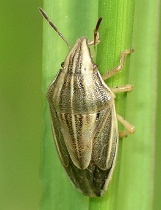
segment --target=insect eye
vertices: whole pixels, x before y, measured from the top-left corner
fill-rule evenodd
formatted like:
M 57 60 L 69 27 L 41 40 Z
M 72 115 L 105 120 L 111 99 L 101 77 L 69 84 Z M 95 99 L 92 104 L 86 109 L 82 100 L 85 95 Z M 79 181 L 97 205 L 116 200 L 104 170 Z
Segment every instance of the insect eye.
M 99 111 L 96 115 L 96 122 L 99 118 L 100 114 Z
M 93 69 L 97 69 L 98 67 L 97 63 L 96 65 L 95 63 L 93 66 Z
M 62 62 L 61 65 L 62 69 L 64 66 L 64 62 Z

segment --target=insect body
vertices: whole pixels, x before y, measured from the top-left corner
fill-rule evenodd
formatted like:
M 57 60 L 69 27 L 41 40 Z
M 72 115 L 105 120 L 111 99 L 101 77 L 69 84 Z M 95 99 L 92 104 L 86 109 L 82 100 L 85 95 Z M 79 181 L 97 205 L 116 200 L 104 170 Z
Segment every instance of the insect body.
M 114 101 L 115 97 L 114 92 L 120 92 L 132 90 L 132 86 L 128 85 L 118 88 L 118 87 L 111 90 L 104 82 L 98 70 L 97 66 L 94 62 L 90 52 L 89 45 L 93 43 L 95 45 L 98 41 L 98 34 L 97 30 L 100 23 L 100 18 L 95 30 L 94 41 L 90 43 L 87 38 L 83 37 L 78 39 L 73 47 L 70 51 L 62 64 L 62 68 L 58 73 L 53 82 L 51 83 L 47 92 L 47 98 L 49 103 L 51 116 L 52 129 L 59 156 L 68 176 L 73 183 L 84 195 L 91 196 L 101 196 L 107 188 L 112 175 L 117 154 L 119 133 L 118 128 L 117 118 L 132 132 L 134 132 L 134 127 L 132 126 L 120 116 L 116 114 Z M 122 53 L 120 65 L 112 70 L 104 76 L 106 79 L 115 74 L 123 66 L 126 55 L 132 52 L 132 50 L 127 50 Z M 66 43 L 66 40 L 48 18 L 41 8 L 40 11 L 50 24 L 63 39 Z M 120 134 L 124 135 L 128 132 Z

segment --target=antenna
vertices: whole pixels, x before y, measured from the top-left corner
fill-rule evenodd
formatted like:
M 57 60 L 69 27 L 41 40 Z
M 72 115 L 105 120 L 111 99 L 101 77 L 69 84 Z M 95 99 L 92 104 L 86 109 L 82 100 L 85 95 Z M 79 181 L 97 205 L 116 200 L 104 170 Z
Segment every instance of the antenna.
M 65 42 L 67 45 L 70 51 L 70 46 L 66 39 L 65 38 L 59 31 L 55 25 L 54 25 L 46 14 L 43 10 L 42 8 L 38 8 L 43 17 L 44 17 L 51 26 L 57 33 Z
M 97 43 L 99 39 L 99 35 L 98 31 L 100 24 L 102 20 L 102 17 L 100 17 L 97 22 L 96 26 L 94 30 L 94 50 L 96 53 L 96 43 Z

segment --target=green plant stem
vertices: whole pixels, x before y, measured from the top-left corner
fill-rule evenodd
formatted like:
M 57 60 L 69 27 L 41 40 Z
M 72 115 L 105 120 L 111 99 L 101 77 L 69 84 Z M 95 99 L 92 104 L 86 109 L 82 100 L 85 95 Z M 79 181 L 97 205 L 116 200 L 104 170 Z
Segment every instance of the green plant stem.
M 68 210 L 82 209 L 99 210 L 134 210 L 139 209 L 143 210 L 152 209 L 153 182 L 154 144 L 155 127 L 154 122 L 156 99 L 155 93 L 157 53 L 156 40 L 158 40 L 157 30 L 158 26 L 157 16 L 159 12 L 159 0 L 149 1 L 151 0 L 136 1 L 135 27 L 133 39 L 134 39 L 133 45 L 131 44 L 133 23 L 134 7 L 134 0 L 99 0 L 98 16 L 103 16 L 103 21 L 100 28 L 100 36 L 101 42 L 98 46 L 97 55 L 97 63 L 102 74 L 119 64 L 120 52 L 131 47 L 135 48 L 135 53 L 127 57 L 127 61 L 125 67 L 121 73 L 110 79 L 108 85 L 111 87 L 131 83 L 135 85 L 135 90 L 128 96 L 127 111 L 127 119 L 131 121 L 136 127 L 136 135 L 128 137 L 135 140 L 124 140 L 124 145 L 122 145 L 122 140 L 120 140 L 119 152 L 114 176 L 110 184 L 108 191 L 103 198 L 88 198 L 83 196 L 72 187 L 62 168 L 55 149 L 51 134 L 49 113 L 45 102 L 44 116 L 45 124 L 43 143 L 42 177 L 44 185 L 44 192 L 41 204 L 41 210 L 63 209 Z M 72 46 L 78 37 L 83 36 L 87 36 L 91 41 L 93 29 L 97 20 L 97 1 L 70 1 L 65 0 L 57 2 L 49 1 L 44 1 L 44 9 Z M 43 95 L 45 96 L 46 91 L 49 84 L 54 78 L 60 67 L 60 65 L 67 53 L 68 49 L 59 37 L 52 30 L 46 22 L 44 22 L 43 71 Z M 117 112 L 124 116 L 125 112 L 126 94 L 118 94 L 116 102 Z M 130 56 L 132 61 L 131 66 L 130 77 L 128 80 L 128 69 Z
M 100 71 L 104 73 L 109 70 L 118 65 L 121 53 L 123 51 L 126 49 L 132 48 L 132 35 L 134 12 L 134 0 L 131 1 L 127 0 L 99 0 L 99 6 L 98 10 L 99 12 L 99 16 L 102 16 L 103 18 L 102 24 L 100 28 L 100 44 L 97 51 L 97 61 Z M 119 181 L 121 166 L 121 158 L 122 144 L 122 140 L 120 140 L 119 145 L 119 149 L 116 166 L 112 180 L 109 186 L 108 191 L 103 198 L 90 198 L 90 204 L 89 209 L 92 210 L 107 210 L 105 209 L 112 210 L 122 210 L 119 206 L 119 192 L 120 190 L 119 185 Z M 125 67 L 122 72 L 116 75 L 108 81 L 108 86 L 112 87 L 126 84 L 128 80 L 129 68 L 128 70 L 129 64 L 129 60 L 130 56 L 127 56 L 126 63 Z M 126 93 L 122 93 L 117 95 L 116 105 L 118 113 L 124 116 L 125 112 L 126 104 Z M 121 126 L 120 129 L 124 129 Z
M 154 157 L 155 135 L 156 125 L 155 127 L 156 97 L 157 70 L 158 48 L 158 42 L 159 32 L 158 34 L 159 22 L 158 16 L 160 9 L 160 1 L 156 0 L 152 2 L 144 0 L 142 1 L 136 1 L 135 20 L 134 28 L 133 45 L 135 52 L 131 62 L 130 80 L 135 86 L 134 92 L 128 96 L 129 102 L 127 108 L 127 116 L 136 126 L 136 132 L 132 139 L 134 141 L 127 141 L 123 149 L 123 167 L 121 173 L 121 178 L 120 183 L 124 191 L 121 195 L 119 204 L 122 209 L 132 209 L 153 210 L 152 204 L 153 200 L 154 170 Z M 124 186 L 125 179 L 128 185 Z

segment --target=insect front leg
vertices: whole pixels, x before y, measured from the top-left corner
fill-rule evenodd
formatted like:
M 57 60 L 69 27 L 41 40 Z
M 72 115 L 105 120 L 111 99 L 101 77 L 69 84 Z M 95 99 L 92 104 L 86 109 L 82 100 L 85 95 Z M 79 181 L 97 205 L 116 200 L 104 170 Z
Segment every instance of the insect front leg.
M 121 116 L 117 114 L 118 115 L 116 115 L 119 122 L 124 125 L 124 126 L 127 130 L 119 132 L 119 136 L 122 137 L 126 137 L 130 134 L 134 134 L 135 130 L 135 127 L 132 125 L 122 117 Z
M 132 49 L 128 49 L 124 51 L 121 53 L 120 62 L 120 64 L 109 71 L 103 75 L 102 76 L 103 80 L 105 80 L 113 76 L 122 70 L 123 66 L 124 67 L 126 56 L 131 53 L 135 51 Z

